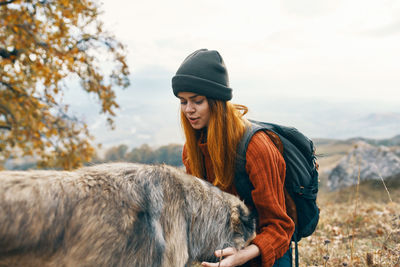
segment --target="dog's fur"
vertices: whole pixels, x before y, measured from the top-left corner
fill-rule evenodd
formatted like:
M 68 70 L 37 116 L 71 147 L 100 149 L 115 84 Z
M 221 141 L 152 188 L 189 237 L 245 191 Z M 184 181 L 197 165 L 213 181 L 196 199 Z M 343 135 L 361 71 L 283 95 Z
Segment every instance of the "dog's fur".
M 245 205 L 237 198 L 220 190 L 208 183 L 166 165 L 154 166 L 129 163 L 115 163 L 86 167 L 72 172 L 60 171 L 0 171 L 0 266 L 182 266 L 189 265 L 194 261 L 216 261 L 213 251 L 229 246 L 240 248 L 254 236 L 254 221 Z

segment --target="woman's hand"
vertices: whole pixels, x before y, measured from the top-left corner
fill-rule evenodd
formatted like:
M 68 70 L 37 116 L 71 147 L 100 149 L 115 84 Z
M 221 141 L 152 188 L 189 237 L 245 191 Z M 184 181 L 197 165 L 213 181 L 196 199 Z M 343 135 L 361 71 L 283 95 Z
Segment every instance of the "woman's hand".
M 209 267 L 232 267 L 244 264 L 240 262 L 240 258 L 239 251 L 233 247 L 229 247 L 222 250 L 219 250 L 215 251 L 215 256 L 219 258 L 224 257 L 224 259 L 220 261 L 222 262 L 212 263 L 204 262 L 203 261 L 202 266 Z
M 241 250 L 238 250 L 232 247 L 225 248 L 221 250 L 216 250 L 215 252 L 215 256 L 219 258 L 223 257 L 224 258 L 220 262 L 214 263 L 203 262 L 201 266 L 208 267 L 232 267 L 242 265 L 248 261 L 260 255 L 260 251 L 258 247 L 256 245 L 252 244 L 247 247 Z

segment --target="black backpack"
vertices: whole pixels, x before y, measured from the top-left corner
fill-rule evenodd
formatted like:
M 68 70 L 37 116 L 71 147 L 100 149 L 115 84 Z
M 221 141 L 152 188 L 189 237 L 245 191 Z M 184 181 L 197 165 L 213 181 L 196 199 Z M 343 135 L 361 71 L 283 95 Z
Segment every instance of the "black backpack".
M 309 236 L 314 232 L 319 220 L 319 210 L 316 201 L 318 190 L 318 175 L 314 143 L 296 129 L 271 123 L 250 120 L 252 126 L 247 129 L 240 142 L 237 151 L 235 176 L 234 181 L 237 192 L 242 197 L 246 204 L 254 205 L 251 194 L 251 192 L 254 188 L 250 181 L 245 169 L 246 161 L 246 151 L 251 138 L 256 132 L 261 131 L 272 132 L 278 136 L 283 146 L 283 155 L 286 165 L 286 170 L 285 187 L 295 204 L 297 212 L 297 222 L 292 240 L 295 242 L 296 266 L 298 266 L 298 254 L 297 243 L 301 238 Z

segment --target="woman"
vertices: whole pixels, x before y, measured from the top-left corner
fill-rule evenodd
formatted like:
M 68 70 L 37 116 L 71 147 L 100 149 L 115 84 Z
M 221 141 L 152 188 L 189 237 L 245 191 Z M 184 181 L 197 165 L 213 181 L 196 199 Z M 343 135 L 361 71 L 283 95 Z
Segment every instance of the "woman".
M 227 192 L 238 195 L 233 182 L 235 165 L 236 148 L 242 137 L 248 124 L 247 120 L 243 116 L 248 111 L 245 106 L 233 104 L 229 101 L 232 97 L 232 90 L 229 86 L 228 74 L 222 58 L 217 51 L 201 49 L 189 55 L 183 62 L 172 79 L 173 93 L 180 99 L 181 107 L 181 119 L 186 140 L 183 152 L 183 162 L 188 173 L 205 179 Z M 294 231 L 294 224 L 286 212 L 284 191 L 285 165 L 284 159 L 277 148 L 265 132 L 258 132 L 251 139 L 246 154 L 246 170 L 254 187 L 252 194 L 254 206 L 258 215 L 257 222 L 257 235 L 250 245 L 238 251 L 233 248 L 227 248 L 215 251 L 217 257 L 223 256 L 223 260 L 219 263 L 202 262 L 202 266 L 239 266 L 247 263 L 251 266 L 291 266 L 291 253 L 289 249 L 291 237 Z

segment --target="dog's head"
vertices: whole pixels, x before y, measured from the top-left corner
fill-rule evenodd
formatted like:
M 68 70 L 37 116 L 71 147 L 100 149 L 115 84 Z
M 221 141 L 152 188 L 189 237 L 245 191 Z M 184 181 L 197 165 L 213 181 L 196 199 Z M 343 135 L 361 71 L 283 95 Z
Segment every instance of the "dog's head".
M 217 187 L 198 178 L 194 180 L 192 176 L 190 181 L 197 181 L 195 191 L 192 187 L 188 196 L 189 201 L 194 209 L 189 215 L 189 235 L 188 239 L 189 245 L 189 254 L 190 260 L 214 262 L 218 261 L 214 253 L 216 251 L 228 247 L 233 247 L 240 249 L 248 245 L 255 236 L 255 218 L 243 202 L 238 197 L 222 191 Z
M 212 235 L 207 235 L 207 239 L 202 242 L 202 253 L 195 259 L 202 261 L 216 262 L 219 260 L 214 253 L 215 251 L 229 247 L 233 247 L 239 250 L 245 247 L 252 241 L 255 236 L 255 217 L 241 200 L 233 195 L 223 192 L 223 200 L 220 204 L 224 203 L 223 208 L 219 209 L 219 212 L 224 212 L 225 216 L 216 216 L 213 220 L 211 231 L 209 233 L 215 233 Z M 224 220 L 220 219 L 224 218 Z

